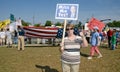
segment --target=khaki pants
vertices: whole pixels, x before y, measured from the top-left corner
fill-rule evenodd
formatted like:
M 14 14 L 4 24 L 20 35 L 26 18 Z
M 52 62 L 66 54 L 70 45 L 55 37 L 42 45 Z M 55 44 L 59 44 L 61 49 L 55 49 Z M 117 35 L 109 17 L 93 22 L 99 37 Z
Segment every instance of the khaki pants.
M 24 49 L 24 36 L 18 36 L 18 50 L 20 50 L 20 47 L 23 51 Z
M 79 64 L 67 64 L 62 62 L 62 68 L 63 72 L 79 72 Z

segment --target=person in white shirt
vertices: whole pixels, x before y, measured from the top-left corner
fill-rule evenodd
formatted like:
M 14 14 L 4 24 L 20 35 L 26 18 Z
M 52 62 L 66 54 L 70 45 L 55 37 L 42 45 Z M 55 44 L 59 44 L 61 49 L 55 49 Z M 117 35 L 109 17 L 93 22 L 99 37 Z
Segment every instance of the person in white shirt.
M 2 45 L 6 44 L 5 43 L 5 40 L 6 36 L 5 32 L 2 28 L 1 30 L 0 34 L 1 44 Z
M 8 30 L 7 28 L 6 35 L 7 47 L 9 48 L 12 44 L 12 35 L 10 31 L 9 32 L 9 28 Z

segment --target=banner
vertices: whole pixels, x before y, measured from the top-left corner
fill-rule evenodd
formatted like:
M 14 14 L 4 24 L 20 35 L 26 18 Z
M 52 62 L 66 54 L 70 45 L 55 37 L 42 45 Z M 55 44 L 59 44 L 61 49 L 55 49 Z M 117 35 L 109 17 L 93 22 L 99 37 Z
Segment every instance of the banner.
M 21 18 L 20 20 L 19 18 L 16 22 L 17 27 L 18 26 L 22 26 Z
M 105 24 L 104 23 L 100 21 L 95 18 L 91 18 L 91 19 L 88 23 L 88 27 L 91 31 L 96 25 L 98 27 L 100 32 L 102 31 L 102 30 L 105 26 Z
M 2 28 L 6 26 L 8 24 L 10 24 L 10 19 L 6 19 L 8 20 L 1 21 L 0 24 L 0 28 Z
M 46 39 L 55 38 L 62 38 L 63 32 L 63 28 L 51 27 L 53 28 L 39 27 L 23 27 L 23 28 L 25 31 L 25 35 L 26 37 L 35 38 L 42 38 Z M 74 28 L 74 33 L 75 35 L 79 35 L 79 32 L 77 28 Z M 67 33 L 65 33 L 65 36 L 67 36 Z
M 15 21 L 14 15 L 12 14 L 10 14 L 10 19 L 11 21 Z
M 79 4 L 57 4 L 56 9 L 55 19 L 60 19 L 73 20 L 77 20 L 78 18 L 78 14 Z
M 13 23 L 9 24 L 9 28 L 10 32 L 14 32 L 15 29 L 17 32 L 17 27 L 16 22 L 11 22 Z
M 23 27 L 23 28 L 25 31 L 25 35 L 26 37 L 35 38 L 43 38 L 47 39 L 52 38 L 56 38 L 57 32 L 58 32 L 58 28 L 54 27 L 56 28 L 52 28 L 38 27 Z

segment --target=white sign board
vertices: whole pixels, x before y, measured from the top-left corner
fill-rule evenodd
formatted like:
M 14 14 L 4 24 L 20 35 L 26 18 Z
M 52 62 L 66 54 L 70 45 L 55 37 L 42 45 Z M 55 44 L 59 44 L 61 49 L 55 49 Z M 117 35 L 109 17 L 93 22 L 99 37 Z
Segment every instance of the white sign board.
M 78 12 L 79 4 L 57 4 L 56 9 L 55 19 L 60 19 L 73 20 L 77 20 L 78 18 Z

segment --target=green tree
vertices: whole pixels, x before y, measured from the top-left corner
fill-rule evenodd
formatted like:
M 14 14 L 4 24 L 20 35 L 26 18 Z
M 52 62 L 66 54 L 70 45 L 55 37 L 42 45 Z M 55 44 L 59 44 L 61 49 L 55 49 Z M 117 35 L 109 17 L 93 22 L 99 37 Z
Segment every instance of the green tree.
M 55 23 L 55 26 L 59 26 L 63 25 L 59 22 Z
M 79 21 L 78 24 L 75 25 L 75 27 L 80 28 L 82 28 L 82 22 Z
M 23 20 L 21 20 L 23 26 L 28 26 L 32 24 L 28 22 L 26 22 Z
M 120 27 L 120 21 L 115 21 L 107 23 L 108 26 L 111 27 Z
M 52 24 L 52 22 L 48 20 L 47 20 L 45 24 L 45 26 L 51 26 Z
M 35 27 L 39 27 L 41 25 L 39 24 L 34 24 Z

